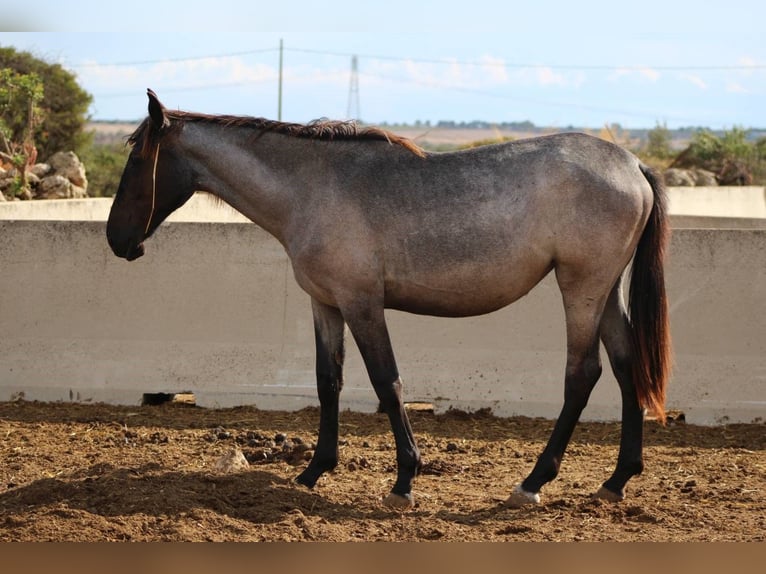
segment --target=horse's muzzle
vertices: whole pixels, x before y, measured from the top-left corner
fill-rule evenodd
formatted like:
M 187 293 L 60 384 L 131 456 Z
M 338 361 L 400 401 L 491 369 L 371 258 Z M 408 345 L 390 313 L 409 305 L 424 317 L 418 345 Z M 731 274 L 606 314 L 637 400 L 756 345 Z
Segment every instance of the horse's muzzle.
M 127 251 L 124 256 L 127 261 L 132 261 L 144 255 L 145 251 L 144 246 L 142 242 L 135 245 L 131 245 Z
M 125 234 L 120 233 L 110 227 L 107 227 L 107 240 L 109 245 L 116 256 L 127 260 L 132 261 L 142 256 L 145 252 L 143 242 L 140 238 Z

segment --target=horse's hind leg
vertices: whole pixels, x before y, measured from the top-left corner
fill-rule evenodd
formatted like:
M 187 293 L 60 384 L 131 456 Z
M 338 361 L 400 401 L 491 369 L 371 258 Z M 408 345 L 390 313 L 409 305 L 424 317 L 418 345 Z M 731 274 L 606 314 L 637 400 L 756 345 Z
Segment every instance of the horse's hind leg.
M 316 365 L 317 387 L 320 406 L 320 420 L 318 440 L 314 455 L 308 466 L 295 480 L 311 489 L 323 473 L 334 468 L 338 461 L 338 434 L 339 396 L 343 382 L 344 344 L 344 320 L 339 310 L 312 300 L 316 347 Z
M 620 446 L 617 464 L 614 473 L 604 484 L 595 496 L 608 500 L 617 501 L 624 499 L 624 486 L 631 477 L 641 473 L 643 469 L 642 453 L 643 431 L 643 411 L 638 401 L 632 375 L 632 347 L 629 321 L 621 296 L 620 283 L 611 292 L 606 305 L 600 328 L 600 335 L 608 354 L 613 371 L 620 387 L 622 398 L 622 425 Z
M 557 278 L 563 295 L 567 329 L 567 357 L 565 377 L 565 398 L 563 407 L 547 444 L 529 475 L 513 492 L 505 504 L 514 507 L 539 502 L 539 492 L 543 485 L 553 480 L 557 476 L 567 446 L 580 416 L 601 373 L 601 365 L 599 353 L 598 327 L 606 297 L 606 289 L 600 297 L 592 284 L 590 290 L 581 275 L 571 275 L 557 268 Z

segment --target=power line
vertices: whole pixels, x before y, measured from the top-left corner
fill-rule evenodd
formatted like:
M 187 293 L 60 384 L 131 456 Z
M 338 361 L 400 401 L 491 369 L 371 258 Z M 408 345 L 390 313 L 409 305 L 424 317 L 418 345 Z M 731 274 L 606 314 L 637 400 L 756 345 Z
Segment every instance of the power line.
M 359 80 L 358 59 L 441 65 L 454 65 L 511 69 L 592 70 L 621 71 L 638 71 L 650 69 L 660 71 L 729 71 L 766 69 L 766 64 L 718 65 L 698 65 L 686 66 L 664 65 L 660 66 L 640 65 L 529 64 L 519 63 L 507 63 L 498 59 L 485 61 L 438 58 L 415 58 L 376 54 L 365 54 L 305 48 L 291 48 L 283 45 L 280 40 L 280 47 L 255 49 L 198 56 L 115 62 L 103 64 L 92 62 L 77 65 L 72 68 L 90 68 L 98 66 L 140 66 L 172 62 L 187 62 L 218 58 L 223 59 L 258 54 L 279 53 L 280 67 L 283 52 L 311 54 L 352 59 L 352 73 L 349 87 L 348 114 L 351 118 L 353 104 L 356 103 L 356 116 L 359 116 Z M 532 100 L 498 92 L 472 88 L 436 81 L 428 81 L 377 74 L 363 73 L 363 77 L 398 83 L 423 86 L 428 88 L 467 93 L 525 103 L 531 102 L 543 105 L 617 114 L 636 117 L 649 117 L 654 113 L 650 111 L 630 111 L 610 109 L 570 102 Z M 226 87 L 237 87 L 272 81 L 272 77 L 210 84 L 169 87 L 162 90 L 166 92 L 208 90 Z M 134 94 L 111 93 L 99 94 L 99 98 L 119 98 Z M 677 121 L 693 121 L 680 118 L 671 118 Z M 293 74 L 292 79 L 297 79 L 301 76 Z
M 567 70 L 638 71 L 648 69 L 663 71 L 750 71 L 766 69 L 766 64 L 664 65 L 636 64 L 625 65 L 589 64 L 567 64 L 523 63 L 488 60 L 468 60 L 445 58 L 429 58 L 407 57 L 378 54 L 362 54 L 347 52 L 305 48 L 293 48 L 285 46 L 284 52 L 302 53 L 344 58 L 351 58 L 355 57 L 373 60 L 444 65 L 459 65 L 479 67 L 495 67 L 509 69 L 542 69 Z M 131 61 L 122 61 L 107 63 L 90 62 L 69 66 L 75 68 L 139 66 L 173 62 L 181 62 L 220 58 L 227 58 L 268 53 L 279 53 L 280 47 L 274 47 L 207 55 Z
M 357 56 L 364 59 L 447 65 L 460 65 L 482 67 L 495 67 L 515 69 L 522 69 L 527 68 L 536 69 L 573 70 L 594 70 L 617 71 L 621 70 L 636 71 L 651 69 L 663 71 L 729 71 L 766 69 L 766 64 L 707 65 L 614 65 L 592 64 L 552 64 L 530 63 L 509 63 L 498 61 L 465 60 L 444 58 L 427 58 L 405 57 L 375 54 L 359 54 L 311 49 L 286 47 L 285 51 L 346 58 Z

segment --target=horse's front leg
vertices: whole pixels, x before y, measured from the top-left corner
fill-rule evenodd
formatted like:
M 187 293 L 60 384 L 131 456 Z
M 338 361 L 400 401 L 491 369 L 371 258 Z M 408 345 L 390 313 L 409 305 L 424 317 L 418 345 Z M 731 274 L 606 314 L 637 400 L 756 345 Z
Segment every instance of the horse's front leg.
M 316 347 L 316 369 L 318 396 L 320 404 L 320 417 L 319 434 L 314 456 L 305 470 L 296 478 L 296 482 L 312 488 L 324 472 L 334 469 L 338 462 L 338 431 L 339 397 L 343 382 L 344 344 L 344 320 L 339 310 L 312 299 L 312 306 L 314 322 Z
M 396 481 L 391 492 L 383 501 L 386 506 L 398 509 L 407 509 L 415 506 L 412 494 L 412 483 L 422 464 L 420 454 L 404 406 L 402 395 L 402 383 L 399 376 L 385 320 L 383 306 L 356 305 L 349 309 L 343 309 L 344 317 L 358 346 L 382 410 L 388 416 L 395 439 L 398 472 Z

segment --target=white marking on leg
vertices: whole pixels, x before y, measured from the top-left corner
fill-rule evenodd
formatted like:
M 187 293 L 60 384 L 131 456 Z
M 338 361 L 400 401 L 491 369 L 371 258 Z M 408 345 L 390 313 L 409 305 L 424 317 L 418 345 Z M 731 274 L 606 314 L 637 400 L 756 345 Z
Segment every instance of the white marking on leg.
M 523 489 L 521 485 L 517 485 L 508 499 L 506 500 L 505 505 L 514 508 L 520 508 L 524 506 L 540 503 L 540 497 L 539 493 L 529 492 Z

